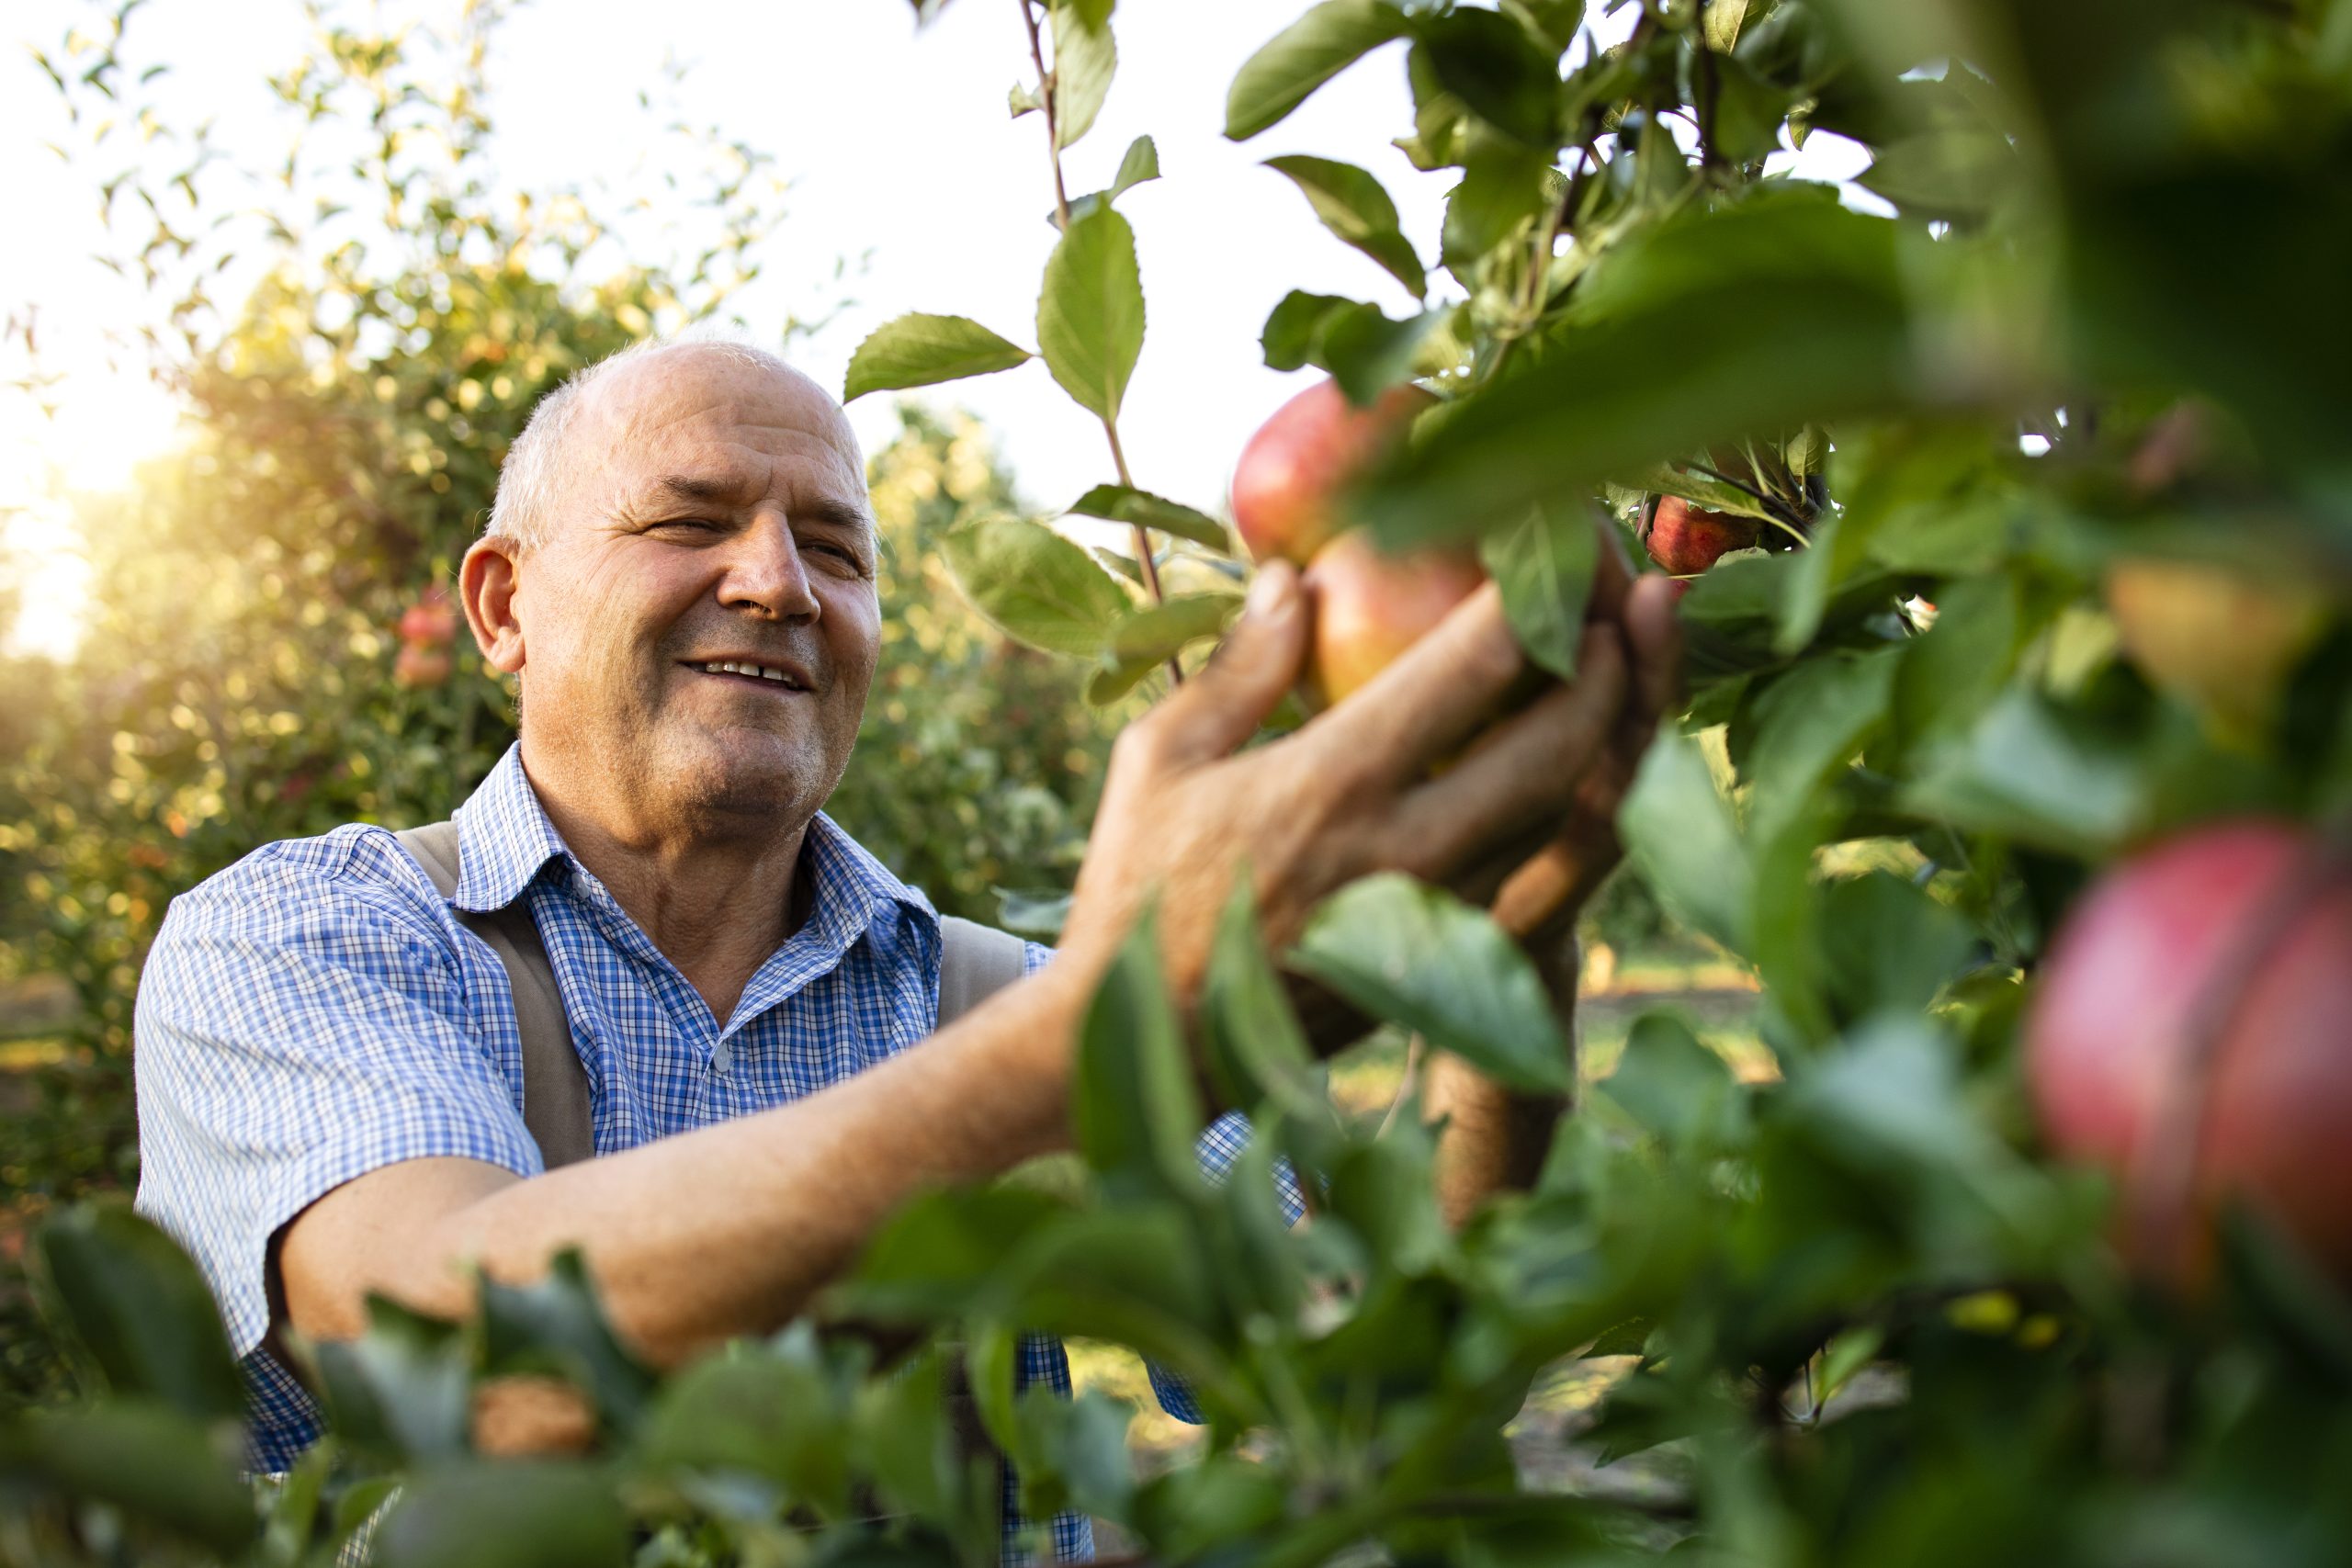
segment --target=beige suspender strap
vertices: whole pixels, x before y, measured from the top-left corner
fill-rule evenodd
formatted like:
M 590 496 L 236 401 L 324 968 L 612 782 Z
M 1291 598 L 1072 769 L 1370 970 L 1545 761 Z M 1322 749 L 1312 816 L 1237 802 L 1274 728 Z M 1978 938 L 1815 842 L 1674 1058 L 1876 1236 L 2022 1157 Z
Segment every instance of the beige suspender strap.
M 549 1168 L 594 1156 L 591 1087 L 572 1041 L 553 970 L 526 903 L 520 899 L 499 911 L 454 911 L 458 919 L 489 945 L 508 973 L 521 1042 L 525 1081 L 525 1121 Z M 1025 943 L 1018 936 L 956 917 L 941 919 L 943 943 L 937 1026 L 943 1028 L 1025 973 Z M 454 895 L 461 868 L 457 825 L 445 820 L 396 834 L 446 899 Z
M 520 1040 L 524 1074 L 524 1120 L 548 1169 L 594 1156 L 590 1082 L 573 1043 L 553 970 L 526 901 L 521 898 L 501 909 L 484 912 L 453 910 L 458 919 L 491 947 L 508 975 Z M 458 828 L 453 821 L 445 820 L 396 834 L 446 899 L 453 896 L 458 880 L 460 859 Z
M 1025 971 L 1025 942 L 1018 936 L 951 915 L 941 919 L 943 946 L 936 1027 L 944 1028 L 995 992 L 1023 977 Z

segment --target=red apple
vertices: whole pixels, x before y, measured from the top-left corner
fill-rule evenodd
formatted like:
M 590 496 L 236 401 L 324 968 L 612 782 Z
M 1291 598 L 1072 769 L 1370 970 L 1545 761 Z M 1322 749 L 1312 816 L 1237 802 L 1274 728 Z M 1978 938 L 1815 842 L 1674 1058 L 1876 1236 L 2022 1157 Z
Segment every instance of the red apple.
M 1241 453 L 1232 482 L 1231 500 L 1236 525 L 1253 559 L 1286 558 L 1304 567 L 1341 525 L 1332 504 L 1337 493 L 1394 440 L 1416 414 L 1437 400 L 1410 383 L 1389 389 L 1367 409 L 1351 406 L 1334 380 L 1326 380 L 1289 400 L 1253 435 Z
M 1475 552 L 1465 548 L 1431 548 L 1394 556 L 1382 553 L 1362 531 L 1348 531 L 1329 541 L 1314 557 L 1301 579 L 1315 610 L 1308 682 L 1310 697 L 1323 705 L 1332 705 L 1364 685 L 1486 580 Z
M 412 642 L 402 644 L 395 659 L 392 675 L 397 684 L 413 689 L 438 686 L 448 679 L 453 670 L 453 659 L 447 648 L 430 648 Z
M 458 624 L 458 612 L 446 589 L 436 585 L 428 589 L 402 615 L 398 624 L 398 635 L 406 644 L 425 649 L 444 647 L 455 640 Z
M 1704 572 L 1724 553 L 1756 545 L 1761 525 L 1755 519 L 1698 508 L 1678 496 L 1660 497 L 1644 539 L 1650 557 L 1668 572 L 1680 577 Z
M 2113 869 L 2086 895 L 2056 937 L 2024 1024 L 2027 1079 L 2048 1142 L 2062 1156 L 2106 1168 L 2118 1181 L 2127 1253 L 2147 1272 L 2193 1286 L 2210 1268 L 2210 1222 L 2218 1204 L 2235 1200 L 2265 1213 L 2336 1276 L 2352 1281 L 2352 869 L 2318 834 L 2291 823 L 2245 819 L 2202 828 L 2160 845 Z

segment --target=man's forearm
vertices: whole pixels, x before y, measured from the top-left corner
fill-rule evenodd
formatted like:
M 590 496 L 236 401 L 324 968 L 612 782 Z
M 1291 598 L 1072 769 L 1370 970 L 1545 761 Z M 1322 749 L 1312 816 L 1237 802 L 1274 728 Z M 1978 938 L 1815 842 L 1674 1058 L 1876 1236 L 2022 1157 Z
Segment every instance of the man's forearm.
M 651 1360 L 670 1364 L 731 1336 L 773 1329 L 854 1260 L 878 1224 L 909 1196 L 929 1187 L 989 1177 L 1068 1142 L 1069 1063 L 1090 979 L 1064 961 L 1001 993 L 913 1050 L 793 1103 L 525 1179 L 475 1161 L 435 1160 L 375 1172 L 323 1198 L 288 1229 L 283 1266 L 290 1316 L 303 1332 L 333 1338 L 361 1331 L 365 1293 L 378 1290 L 421 1309 L 454 1316 L 472 1308 L 471 1266 L 508 1281 L 536 1278 L 564 1247 L 580 1247 L 617 1330 Z

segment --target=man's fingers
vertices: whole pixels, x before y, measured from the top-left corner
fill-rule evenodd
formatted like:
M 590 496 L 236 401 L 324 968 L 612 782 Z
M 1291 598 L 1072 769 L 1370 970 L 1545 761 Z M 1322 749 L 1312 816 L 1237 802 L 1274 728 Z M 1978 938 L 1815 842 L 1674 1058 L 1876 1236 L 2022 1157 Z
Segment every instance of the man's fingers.
M 1674 580 L 1655 572 L 1634 581 L 1626 595 L 1623 620 L 1625 640 L 1634 663 L 1634 705 L 1642 719 L 1645 733 L 1655 729 L 1657 719 L 1676 705 L 1680 692 L 1682 674 L 1682 631 L 1676 610 L 1677 586 Z
M 1443 875 L 1530 827 L 1565 813 L 1581 777 L 1599 760 L 1620 715 L 1625 694 L 1624 659 L 1613 628 L 1596 625 L 1586 631 L 1574 683 L 1548 693 L 1527 710 L 1501 723 L 1477 749 L 1443 774 L 1407 794 L 1395 818 L 1396 844 L 1407 863 L 1426 874 Z
M 1623 531 L 1597 510 L 1591 518 L 1597 539 L 1596 564 L 1589 599 L 1589 618 L 1615 621 L 1623 620 L 1629 592 L 1635 579 L 1623 539 Z
M 1474 736 L 1526 667 L 1523 655 L 1503 614 L 1498 589 L 1489 581 L 1464 600 L 1372 681 L 1318 718 L 1306 733 L 1351 775 L 1411 776 Z
M 1169 761 L 1198 761 L 1230 754 L 1253 734 L 1299 680 L 1307 648 L 1308 621 L 1296 571 L 1288 562 L 1270 561 L 1257 570 L 1242 615 L 1209 662 L 1142 723 Z

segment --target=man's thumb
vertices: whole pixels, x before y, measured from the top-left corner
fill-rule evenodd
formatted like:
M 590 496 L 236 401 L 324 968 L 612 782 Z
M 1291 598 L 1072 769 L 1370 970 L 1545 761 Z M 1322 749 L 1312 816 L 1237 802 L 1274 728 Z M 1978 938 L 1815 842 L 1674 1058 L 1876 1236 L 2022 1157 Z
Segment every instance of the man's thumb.
M 1243 614 L 1211 660 L 1167 703 L 1169 738 L 1193 759 L 1227 754 L 1248 739 L 1297 682 L 1307 648 L 1309 619 L 1297 572 L 1288 562 L 1273 561 L 1260 567 L 1250 586 Z

